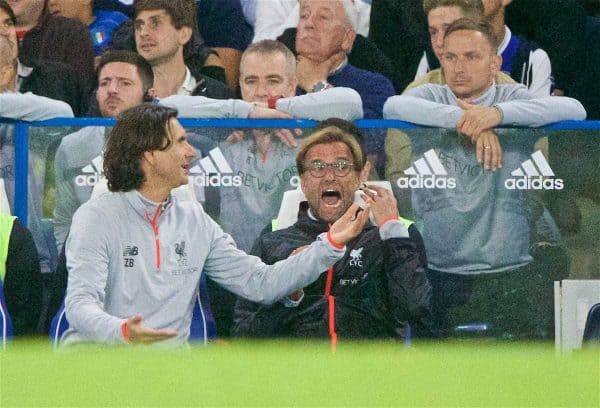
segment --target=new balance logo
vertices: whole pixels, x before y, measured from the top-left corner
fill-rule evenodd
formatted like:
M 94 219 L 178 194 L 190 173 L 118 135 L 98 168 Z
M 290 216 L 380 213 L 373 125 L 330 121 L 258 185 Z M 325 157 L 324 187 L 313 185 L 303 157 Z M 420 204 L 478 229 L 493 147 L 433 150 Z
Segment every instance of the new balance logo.
M 525 161 L 515 170 L 510 173 L 513 178 L 508 178 L 505 182 L 505 188 L 511 190 L 562 190 L 564 187 L 564 180 L 554 177 L 555 175 L 541 151 L 537 151 L 531 155 L 531 159 Z
M 456 186 L 456 179 L 448 176 L 447 172 L 434 149 L 431 149 L 423 154 L 423 158 L 416 160 L 411 167 L 405 170 L 405 174 L 410 177 L 398 177 L 397 184 L 399 188 L 411 188 L 416 189 L 420 188 L 429 189 L 454 189 Z
M 233 175 L 233 171 L 219 148 L 215 148 L 209 152 L 209 155 L 198 161 L 197 164 L 190 169 L 190 178 L 194 185 L 201 186 L 216 186 L 214 187 L 225 186 L 227 187 L 232 186 L 238 187 L 242 185 L 242 176 Z
M 93 187 L 99 182 L 104 179 L 103 170 L 103 159 L 102 154 L 93 159 L 91 163 L 82 169 L 82 174 L 75 177 L 75 185 L 82 187 L 88 186 Z

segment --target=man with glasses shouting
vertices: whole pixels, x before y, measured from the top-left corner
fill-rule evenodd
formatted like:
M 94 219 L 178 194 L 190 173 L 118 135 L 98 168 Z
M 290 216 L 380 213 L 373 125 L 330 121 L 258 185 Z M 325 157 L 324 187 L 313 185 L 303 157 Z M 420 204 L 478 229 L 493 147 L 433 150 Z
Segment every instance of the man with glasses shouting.
M 333 265 L 313 283 L 270 306 L 265 306 L 240 299 L 236 305 L 233 335 L 256 337 L 330 337 L 333 343 L 338 336 L 345 338 L 402 338 L 408 335 L 408 326 L 428 331 L 430 287 L 425 275 L 426 259 L 420 234 L 410 222 L 399 217 L 396 201 L 390 190 L 374 186 L 366 186 L 362 192 L 372 200 L 370 205 L 374 223 L 368 223 L 357 237 L 348 243 L 344 257 Z M 252 251 L 268 264 L 272 264 L 302 250 L 341 217 L 354 202 L 355 192 L 364 185 L 370 169 L 360 145 L 350 131 L 331 126 L 322 129 L 305 139 L 296 158 L 296 162 L 306 200 L 300 204 L 297 222 L 292 227 L 262 234 Z

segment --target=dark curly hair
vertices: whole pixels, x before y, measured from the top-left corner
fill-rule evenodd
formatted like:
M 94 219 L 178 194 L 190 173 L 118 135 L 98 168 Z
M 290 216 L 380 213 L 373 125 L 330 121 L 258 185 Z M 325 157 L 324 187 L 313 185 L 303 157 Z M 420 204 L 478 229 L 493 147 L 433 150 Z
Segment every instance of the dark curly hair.
M 170 119 L 177 117 L 177 110 L 154 104 L 145 103 L 126 110 L 119 115 L 117 122 L 107 141 L 104 154 L 104 170 L 109 190 L 113 192 L 120 191 L 124 192 L 140 188 L 145 179 L 140 163 L 145 151 L 167 150 L 171 144 L 168 127 Z

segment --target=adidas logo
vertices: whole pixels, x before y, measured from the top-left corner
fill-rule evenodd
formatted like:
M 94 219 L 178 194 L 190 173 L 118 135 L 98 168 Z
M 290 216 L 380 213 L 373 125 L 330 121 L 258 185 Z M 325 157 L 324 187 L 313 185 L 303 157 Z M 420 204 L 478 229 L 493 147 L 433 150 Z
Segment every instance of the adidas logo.
M 564 187 L 564 181 L 558 178 L 554 178 L 555 175 L 541 151 L 538 150 L 531 155 L 531 159 L 524 161 L 519 168 L 511 172 L 512 178 L 505 179 L 505 188 L 511 190 L 562 190 Z
M 103 170 L 103 159 L 102 154 L 93 159 L 91 163 L 83 168 L 81 174 L 75 177 L 75 185 L 82 187 L 92 187 L 104 179 Z
M 456 186 L 456 179 L 448 176 L 447 172 L 434 149 L 431 149 L 423 154 L 424 157 L 415 161 L 411 167 L 404 171 L 410 177 L 400 177 L 396 182 L 399 188 L 426 189 L 454 189 Z
M 233 171 L 219 148 L 215 148 L 209 152 L 209 155 L 199 160 L 190 170 L 190 180 L 194 185 L 206 187 L 211 186 L 218 187 L 222 186 L 229 187 L 231 186 L 238 187 L 242 185 L 242 176 L 233 175 Z

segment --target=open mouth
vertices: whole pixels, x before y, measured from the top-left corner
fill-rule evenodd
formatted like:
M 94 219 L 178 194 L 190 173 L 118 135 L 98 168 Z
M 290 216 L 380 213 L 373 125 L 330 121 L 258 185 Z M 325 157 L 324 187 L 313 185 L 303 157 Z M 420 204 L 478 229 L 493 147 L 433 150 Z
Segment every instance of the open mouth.
M 331 189 L 328 189 L 322 192 L 321 201 L 328 207 L 337 207 L 341 204 L 342 200 L 341 199 L 341 195 L 339 191 Z

